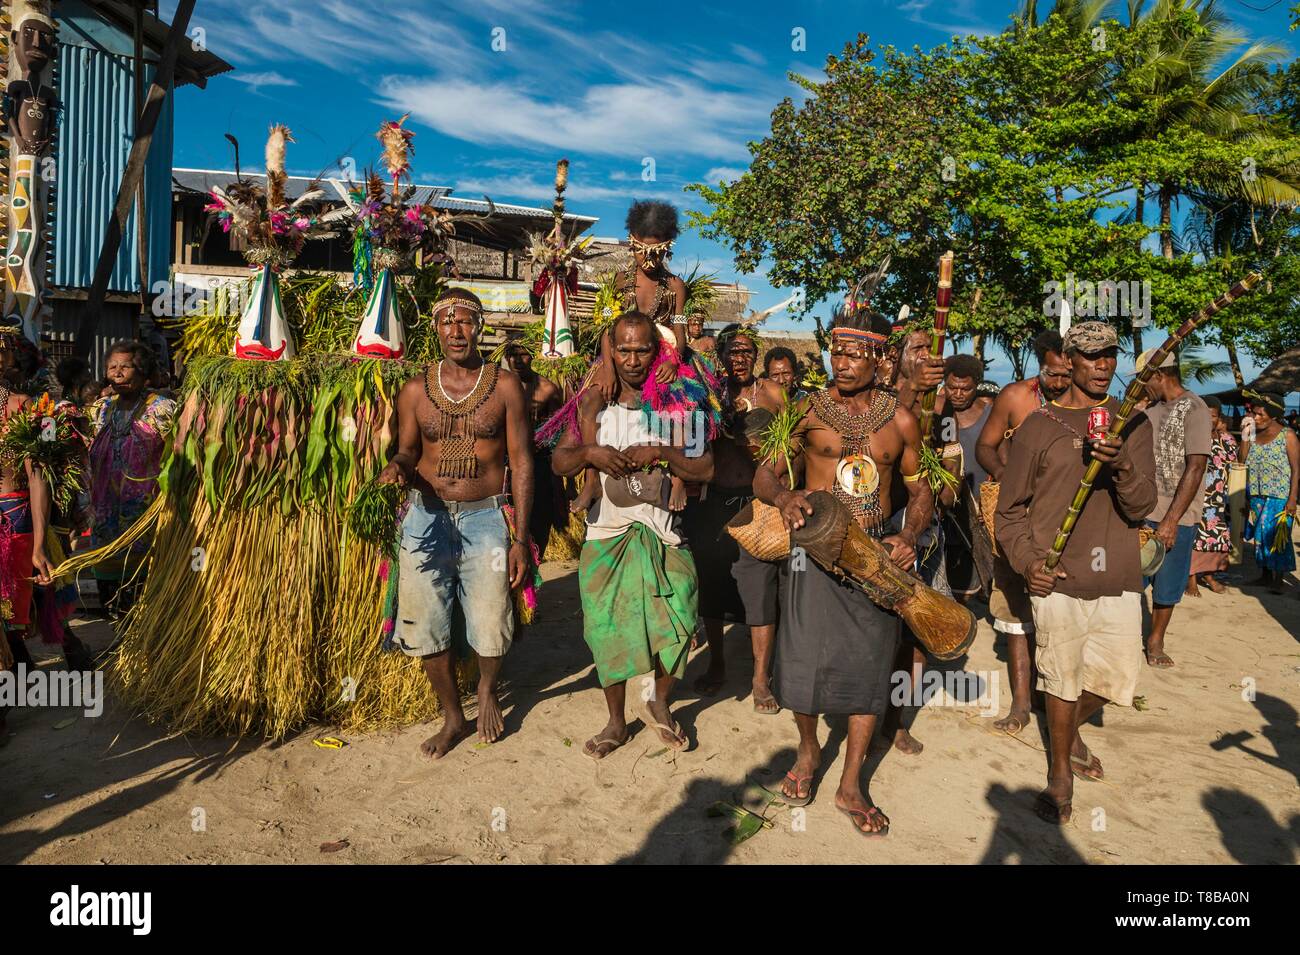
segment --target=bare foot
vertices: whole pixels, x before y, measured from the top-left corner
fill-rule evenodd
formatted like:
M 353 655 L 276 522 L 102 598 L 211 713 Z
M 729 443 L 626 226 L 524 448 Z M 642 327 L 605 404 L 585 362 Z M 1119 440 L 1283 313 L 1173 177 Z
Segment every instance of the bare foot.
M 1072 815 L 1072 777 L 1068 777 L 1062 782 L 1049 778 L 1049 785 L 1036 798 L 1035 813 L 1046 822 L 1058 825 L 1067 825 Z
M 1007 717 L 996 721 L 992 724 L 995 729 L 1008 733 L 1013 736 L 1017 734 L 1029 724 L 1030 718 L 1029 709 L 1026 707 L 1018 708 L 1013 704 L 1011 711 Z
M 1207 588 L 1216 594 L 1222 594 L 1226 592 L 1225 586 L 1212 575 L 1205 575 L 1201 577 L 1200 582 Z
M 495 742 L 502 734 L 504 730 L 504 723 L 499 704 L 494 689 L 480 683 L 477 694 L 477 721 L 478 737 L 481 742 L 490 743 Z
M 611 721 L 600 733 L 586 741 L 583 748 L 584 755 L 596 760 L 602 760 L 612 752 L 626 743 L 630 736 L 625 722 L 615 723 Z
M 599 496 L 600 485 L 599 476 L 589 471 L 585 475 L 581 490 L 575 499 L 570 503 L 569 508 L 571 513 L 585 514 Z
M 893 748 L 898 750 L 905 755 L 918 755 L 922 752 L 924 747 L 922 743 L 916 739 L 905 728 L 900 728 L 896 731 L 892 744 Z
M 865 797 L 859 789 L 849 792 L 841 789 L 836 791 L 835 800 L 836 808 L 841 812 L 848 815 L 856 831 L 864 837 L 882 837 L 888 834 L 890 826 L 889 818 Z
M 673 512 L 681 512 L 685 508 L 687 501 L 687 496 L 684 482 L 679 478 L 673 477 L 670 482 L 669 510 Z
M 1194 576 L 1189 576 L 1187 585 L 1185 586 L 1184 596 L 1199 597 L 1200 593 L 1198 587 L 1197 578 Z
M 454 720 L 450 719 L 445 720 L 443 725 L 439 732 L 422 743 L 420 748 L 422 753 L 431 759 L 441 759 L 459 742 L 468 736 L 470 732 L 467 723 L 462 715 L 459 719 Z

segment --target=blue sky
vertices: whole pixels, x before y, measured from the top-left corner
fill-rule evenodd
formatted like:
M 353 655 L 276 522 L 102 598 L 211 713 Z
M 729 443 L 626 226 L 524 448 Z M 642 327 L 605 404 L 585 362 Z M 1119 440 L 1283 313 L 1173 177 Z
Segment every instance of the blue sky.
M 685 210 L 699 205 L 685 185 L 735 176 L 748 165 L 746 143 L 767 133 L 770 110 L 784 97 L 800 95 L 786 73 L 819 74 L 826 57 L 863 30 L 877 43 L 931 47 L 956 34 L 1000 31 L 1017 4 L 1004 0 L 931 0 L 788 3 L 559 3 L 536 0 L 476 0 L 452 3 L 406 0 L 363 5 L 348 0 L 199 0 L 192 22 L 210 49 L 237 68 L 200 91 L 188 86 L 177 95 L 175 166 L 229 168 L 231 161 L 225 131 L 240 138 L 245 165 L 260 168 L 265 132 L 272 120 L 288 124 L 297 141 L 288 154 L 292 172 L 337 174 L 340 158 L 364 168 L 378 156 L 373 133 L 381 121 L 409 112 L 416 135 L 413 168 L 416 181 L 452 186 L 458 195 L 547 206 L 556 158 L 571 160 L 569 209 L 600 218 L 595 235 L 622 236 L 625 211 L 632 198 L 664 198 Z M 776 304 L 790 293 L 770 286 L 762 274 L 738 275 L 725 248 L 687 231 L 679 242 L 674 263 L 679 272 L 695 263 L 754 289 L 754 307 Z M 1263 14 L 1236 0 L 1221 3 L 1246 33 L 1296 46 L 1282 1 Z M 807 49 L 794 50 L 794 31 L 802 29 Z M 169 20 L 176 2 L 163 0 L 162 15 Z M 654 180 L 644 180 L 652 161 Z

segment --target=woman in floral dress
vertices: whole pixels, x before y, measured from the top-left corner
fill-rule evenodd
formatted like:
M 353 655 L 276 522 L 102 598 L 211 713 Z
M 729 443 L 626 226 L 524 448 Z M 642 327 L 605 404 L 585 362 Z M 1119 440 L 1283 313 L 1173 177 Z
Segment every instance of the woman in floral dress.
M 155 372 L 157 361 L 150 347 L 138 342 L 123 342 L 113 346 L 106 359 L 111 393 L 91 406 L 90 417 L 93 436 L 89 452 L 91 477 L 90 494 L 92 545 L 97 548 L 110 543 L 122 535 L 146 509 L 155 495 L 167 433 L 175 412 L 175 401 L 149 389 L 148 382 Z M 132 603 L 134 588 L 122 589 L 124 582 L 139 584 L 137 571 L 149 542 L 141 541 L 125 556 L 96 565 L 95 572 L 101 604 L 123 615 Z
M 1211 452 L 1204 479 L 1205 487 L 1204 511 L 1197 528 L 1190 573 L 1186 591 L 1188 595 L 1199 596 L 1198 581 L 1215 593 L 1223 593 L 1225 588 L 1213 575 L 1227 569 L 1231 547 L 1231 531 L 1227 506 L 1227 479 L 1229 466 L 1237 459 L 1237 443 L 1229 432 L 1221 414 L 1221 402 L 1212 395 L 1203 399 L 1211 413 L 1212 435 Z

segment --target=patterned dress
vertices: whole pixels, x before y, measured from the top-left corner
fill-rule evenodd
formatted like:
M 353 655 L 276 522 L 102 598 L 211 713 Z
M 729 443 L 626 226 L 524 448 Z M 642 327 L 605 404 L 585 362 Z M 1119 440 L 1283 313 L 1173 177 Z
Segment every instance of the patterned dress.
M 1296 568 L 1295 548 L 1289 545 L 1274 553 L 1272 546 L 1278 523 L 1283 517 L 1293 478 L 1286 450 L 1286 434 L 1289 429 L 1284 428 L 1268 444 L 1253 444 L 1247 457 L 1249 502 L 1245 538 L 1255 543 L 1255 561 L 1263 571 L 1288 573 Z
M 91 467 L 90 498 L 92 545 L 97 548 L 116 540 L 145 511 L 155 494 L 167 434 L 175 413 L 175 401 L 150 391 L 142 396 L 133 408 L 121 408 L 117 395 L 99 399 L 90 409 L 93 436 L 89 454 Z M 125 559 L 105 562 L 96 567 L 96 577 L 108 580 L 122 580 Z M 149 542 L 143 540 L 132 552 L 132 558 L 142 556 Z
M 1205 500 L 1203 514 L 1197 528 L 1190 573 L 1194 575 L 1214 572 L 1222 568 L 1226 556 L 1231 550 L 1232 543 L 1227 501 L 1227 479 L 1229 466 L 1236 461 L 1238 449 L 1235 439 L 1228 433 L 1216 433 L 1213 438 L 1205 478 Z

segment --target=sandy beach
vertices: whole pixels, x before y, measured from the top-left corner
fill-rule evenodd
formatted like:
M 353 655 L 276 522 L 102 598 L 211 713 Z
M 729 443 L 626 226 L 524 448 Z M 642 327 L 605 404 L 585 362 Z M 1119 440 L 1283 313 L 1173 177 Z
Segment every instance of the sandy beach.
M 919 757 L 875 750 L 869 760 L 870 794 L 893 820 L 887 839 L 859 839 L 831 801 L 843 758 L 844 725 L 830 720 L 817 799 L 802 813 L 768 800 L 758 783 L 776 784 L 793 759 L 796 734 L 790 714 L 754 714 L 748 692 L 751 661 L 744 627 L 728 631 L 728 686 L 717 698 L 701 699 L 689 687 L 706 662 L 698 650 L 673 706 L 693 745 L 674 755 L 637 721 L 632 741 L 599 764 L 583 756 L 581 743 L 605 724 L 604 702 L 581 634 L 574 563 L 545 565 L 544 620 L 529 630 L 508 659 L 504 703 L 508 735 L 490 747 L 467 740 L 438 764 L 419 756 L 429 725 L 348 739 L 340 750 L 315 745 L 331 729 L 315 726 L 282 743 L 173 737 L 109 704 L 97 719 L 69 709 L 27 709 L 10 714 L 10 745 L 0 750 L 0 862 L 9 863 L 861 863 L 1295 863 L 1300 842 L 1300 598 L 1249 588 L 1185 599 L 1173 618 L 1167 648 L 1178 664 L 1172 671 L 1145 670 L 1139 687 L 1146 709 L 1108 708 L 1083 735 L 1105 766 L 1104 782 L 1076 781 L 1073 822 L 1061 831 L 1040 822 L 1029 808 L 1046 772 L 1042 715 L 1017 738 L 995 731 L 976 700 L 933 699 L 916 714 L 912 732 L 926 745 Z M 995 673 L 1006 712 L 1004 650 L 985 621 L 964 667 L 989 690 Z M 726 834 L 730 818 L 708 815 L 718 800 L 759 810 L 771 824 L 735 846 Z M 76 629 L 95 650 L 111 637 L 104 621 L 86 619 Z M 62 668 L 58 654 L 35 642 L 30 646 L 46 667 Z

